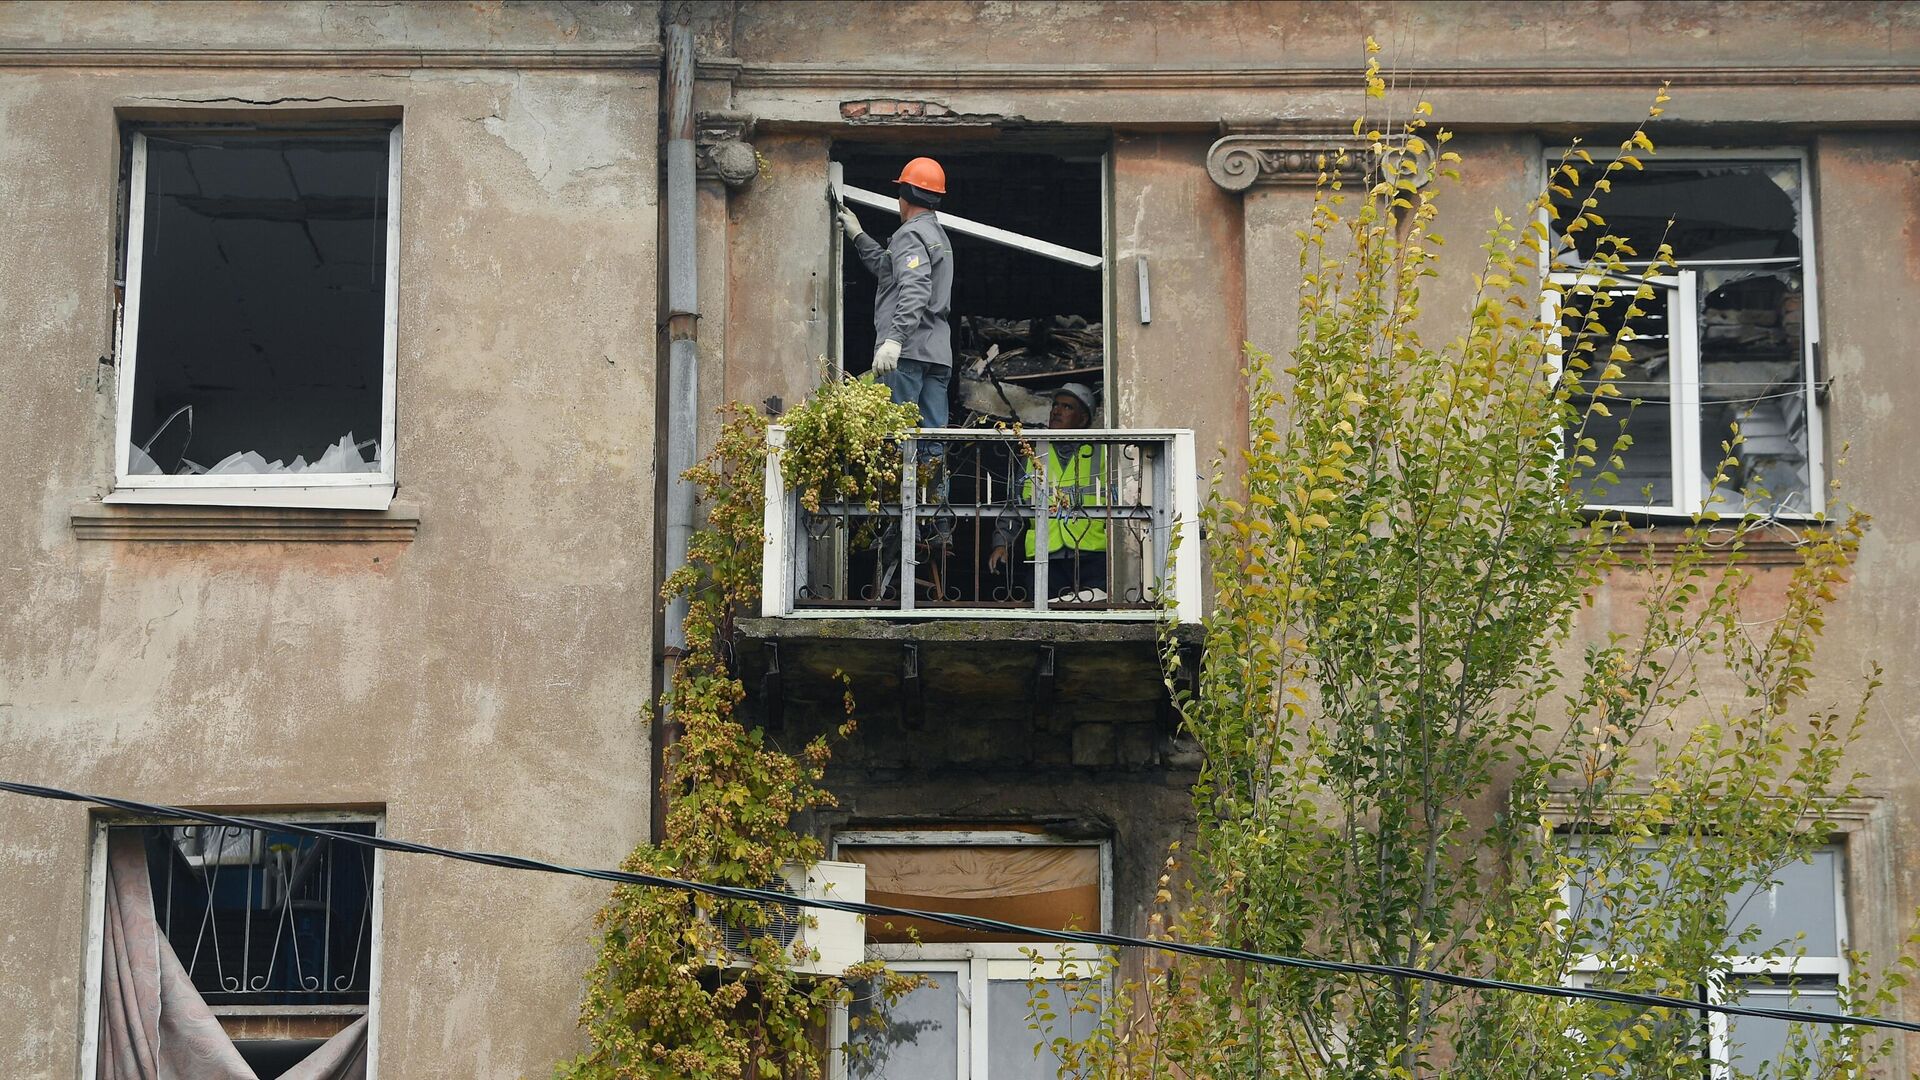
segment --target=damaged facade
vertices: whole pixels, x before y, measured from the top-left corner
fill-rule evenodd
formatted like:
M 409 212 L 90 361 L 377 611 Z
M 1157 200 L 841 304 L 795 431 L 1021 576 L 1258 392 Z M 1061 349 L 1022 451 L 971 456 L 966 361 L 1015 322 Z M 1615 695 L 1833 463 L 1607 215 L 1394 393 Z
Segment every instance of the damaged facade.
M 1469 166 L 1440 227 L 1459 246 L 1540 188 L 1549 154 L 1575 134 L 1612 138 L 1672 79 L 1658 164 L 1618 217 L 1638 229 L 1678 216 L 1675 268 L 1637 345 L 1651 423 L 1628 471 L 1677 515 L 1706 500 L 1701 462 L 1737 422 L 1754 443 L 1749 469 L 1787 515 L 1824 509 L 1834 480 L 1876 519 L 1819 661 L 1836 681 L 1879 659 L 1889 672 L 1860 756 L 1871 790 L 1791 907 L 1811 936 L 1891 956 L 1920 894 L 1913 674 L 1920 511 L 1903 436 L 1920 394 L 1907 353 L 1920 331 L 1920 11 L 1900 4 L 1220 4 L 738 4 L 5 6 L 0 16 L 0 303 L 11 329 L 0 374 L 9 468 L 0 485 L 0 776 L 171 804 L 230 808 L 581 865 L 612 866 L 649 833 L 668 450 L 670 336 L 692 348 L 703 447 L 724 400 L 777 409 L 873 356 L 873 284 L 837 233 L 829 189 L 884 237 L 895 170 L 923 153 L 945 165 L 956 262 L 954 424 L 970 430 L 915 444 L 946 461 L 948 483 L 906 488 L 881 521 L 776 503 L 766 599 L 738 644 L 753 720 L 795 743 L 838 717 L 837 667 L 851 674 L 863 721 L 828 777 L 842 806 L 809 822 L 881 901 L 1139 933 L 1197 764 L 1171 723 L 1149 597 L 1186 558 L 1166 527 L 1202 498 L 1211 453 L 1243 436 L 1240 343 L 1285 352 L 1317 165 L 1359 109 L 1360 41 L 1371 33 L 1451 128 Z M 216 835 L 13 799 L 0 852 L 0 1075 L 92 1078 L 119 1037 L 99 975 L 122 933 L 164 934 L 220 1037 L 262 1077 L 346 1032 L 378 1077 L 539 1075 L 578 1047 L 572 1018 L 603 886 L 406 857 L 366 859 L 275 834 Z M 914 1071 L 991 1078 L 1037 1076 L 1020 1009 L 1036 961 L 1017 942 L 940 940 L 869 927 L 872 954 L 929 975 Z M 1103 570 L 1062 593 L 986 563 L 1053 525 L 994 423 L 1037 420 L 1067 382 L 1093 391 L 1092 457 Z M 668 211 L 664 24 L 689 26 L 694 189 L 684 222 Z M 1455 311 L 1473 287 L 1461 273 L 1431 283 L 1428 310 Z M 1586 629 L 1602 636 L 1634 586 L 1603 592 Z M 1172 573 L 1183 618 L 1198 613 L 1198 572 Z M 676 235 L 694 271 L 683 296 L 667 288 Z

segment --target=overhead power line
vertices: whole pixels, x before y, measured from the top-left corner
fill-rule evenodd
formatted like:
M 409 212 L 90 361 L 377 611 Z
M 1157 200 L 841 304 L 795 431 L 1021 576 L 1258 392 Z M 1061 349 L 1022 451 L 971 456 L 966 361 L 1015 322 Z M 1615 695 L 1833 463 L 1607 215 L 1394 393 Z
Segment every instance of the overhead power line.
M 442 848 L 387 836 L 371 835 L 285 821 L 214 813 L 11 781 L 0 781 L 0 791 L 42 799 L 95 804 L 136 814 L 185 820 L 243 829 L 304 835 L 394 852 L 430 855 L 488 866 L 547 873 L 700 894 L 726 900 L 836 911 L 877 918 L 922 920 L 971 931 L 1122 949 L 1133 949 L 1307 971 L 1414 980 L 1468 989 L 1620 1004 L 1645 1009 L 1669 1009 L 1802 1023 L 1867 1027 L 1920 1033 L 1920 1022 L 1854 1014 L 1762 1008 L 1598 988 L 1521 983 L 1408 966 L 1349 962 L 1271 954 L 1164 939 L 1147 939 L 1107 933 L 1039 928 L 974 916 L 803 896 L 773 890 L 723 885 L 627 871 L 574 867 L 513 855 Z

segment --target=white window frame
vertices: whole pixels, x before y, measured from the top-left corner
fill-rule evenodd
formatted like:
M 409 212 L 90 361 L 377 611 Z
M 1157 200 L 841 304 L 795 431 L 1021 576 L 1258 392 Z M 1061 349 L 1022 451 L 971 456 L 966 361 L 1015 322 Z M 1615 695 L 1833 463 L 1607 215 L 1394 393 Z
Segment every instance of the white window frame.
M 989 1055 L 990 1018 L 986 1014 L 990 983 L 1082 977 L 1109 958 L 1103 949 L 1062 943 L 961 942 L 957 943 L 874 943 L 867 946 L 867 957 L 901 973 L 950 972 L 959 976 L 959 1048 L 956 1080 L 993 1080 L 984 1074 Z M 995 846 L 1093 847 L 1099 850 L 1101 927 L 1110 932 L 1113 918 L 1111 840 L 1079 839 L 1014 830 L 953 830 L 874 829 L 842 831 L 833 837 L 830 858 L 841 859 L 840 847 L 913 846 Z M 831 1053 L 829 1080 L 849 1080 L 844 1049 L 849 1036 L 847 1007 L 836 1006 L 829 1021 Z M 1111 991 L 1110 979 L 1101 979 L 1102 991 Z
M 1578 288 L 1628 297 L 1642 284 L 1674 293 L 1667 301 L 1669 334 L 1668 375 L 1670 383 L 1669 432 L 1674 500 L 1667 504 L 1609 502 L 1584 504 L 1587 509 L 1613 512 L 1688 515 L 1691 507 L 1705 506 L 1705 490 L 1700 443 L 1699 365 L 1700 355 L 1697 319 L 1697 273 L 1684 269 L 1675 274 L 1646 278 L 1632 277 L 1608 278 L 1585 272 L 1554 272 L 1549 279 L 1571 293 Z M 1549 325 L 1556 356 L 1562 356 L 1559 313 L 1561 294 L 1548 290 L 1543 301 L 1543 320 Z M 1588 431 L 1600 448 L 1592 453 L 1598 462 L 1611 453 L 1612 440 L 1604 416 L 1601 435 Z M 1631 407 L 1631 397 L 1610 398 L 1609 409 Z
M 1757 976 L 1830 978 L 1844 991 L 1851 973 L 1846 958 L 1851 939 L 1848 923 L 1847 883 L 1852 871 L 1847 843 L 1837 840 L 1822 847 L 1835 852 L 1837 863 L 1834 878 L 1834 906 L 1837 954 L 1773 957 L 1736 955 L 1724 958 L 1730 969 L 1725 974 L 1733 985 L 1716 982 L 1704 987 L 1706 1000 L 1718 1004 L 1738 995 L 1741 980 Z M 1728 1015 L 1718 1013 L 1706 1014 L 1713 1080 L 1725 1080 L 1730 1074 L 1728 1063 L 1731 1049 Z M 1588 987 L 1603 970 L 1603 957 L 1596 953 L 1575 956 L 1568 985 Z M 1746 988 L 1785 997 L 1792 992 L 1788 986 Z M 1563 891 L 1563 899 L 1570 911 L 1574 901 L 1574 888 L 1570 883 Z
M 401 206 L 401 125 L 395 122 L 388 135 L 386 258 L 383 315 L 383 365 L 379 471 L 362 473 L 267 475 L 137 475 L 129 473 L 132 419 L 142 287 L 146 207 L 147 137 L 143 131 L 132 132 L 126 243 L 126 284 L 114 350 L 118 359 L 113 489 L 102 500 L 111 504 L 152 504 L 296 507 L 367 510 L 387 510 L 396 489 L 395 454 L 398 290 Z
M 1798 261 L 1802 278 L 1802 385 L 1807 396 L 1806 430 L 1809 508 L 1771 514 L 1784 521 L 1808 521 L 1825 515 L 1827 508 L 1824 419 L 1818 356 L 1821 342 L 1820 309 L 1809 154 L 1803 147 L 1766 147 L 1682 147 L 1662 150 L 1647 162 L 1649 169 L 1695 163 L 1794 163 L 1799 175 L 1795 202 L 1801 251 Z M 1639 514 L 1659 518 L 1687 518 L 1708 508 L 1702 457 L 1699 393 L 1700 340 L 1696 281 L 1698 270 L 1757 263 L 1753 260 L 1680 260 L 1662 280 L 1683 291 L 1669 307 L 1670 342 L 1669 367 L 1675 382 L 1672 431 L 1675 503 L 1666 506 L 1624 503 L 1587 504 L 1593 510 Z M 1577 282 L 1598 288 L 1599 274 L 1549 269 L 1549 280 L 1563 284 Z M 1554 292 L 1546 291 L 1542 314 L 1557 344 L 1557 301 Z M 1544 158 L 1549 182 L 1563 159 L 1561 150 L 1550 150 Z M 1556 245 L 1561 233 L 1544 209 L 1539 219 Z M 1628 270 L 1639 271 L 1650 265 L 1649 259 L 1626 260 Z M 1630 289 L 1642 282 L 1638 277 L 1618 276 L 1619 285 Z M 1737 513 L 1740 507 L 1723 505 L 1714 509 Z M 1689 333 L 1684 339 L 1678 331 L 1683 321 Z
M 87 885 L 88 913 L 80 1050 L 76 1080 L 95 1080 L 99 1070 L 101 982 L 104 953 L 108 836 L 110 829 L 146 825 L 194 825 L 203 823 L 177 818 L 127 815 L 115 816 L 96 815 L 90 823 L 90 865 Z M 379 1056 L 379 1009 L 381 997 L 385 852 L 373 850 L 369 924 L 369 969 L 367 1016 L 367 1080 L 377 1080 Z M 250 812 L 247 817 L 315 825 L 346 824 L 371 824 L 375 836 L 386 835 L 385 813 L 318 809 L 305 811 Z M 250 1015 L 311 1016 L 327 1010 L 321 1006 L 248 1006 Z

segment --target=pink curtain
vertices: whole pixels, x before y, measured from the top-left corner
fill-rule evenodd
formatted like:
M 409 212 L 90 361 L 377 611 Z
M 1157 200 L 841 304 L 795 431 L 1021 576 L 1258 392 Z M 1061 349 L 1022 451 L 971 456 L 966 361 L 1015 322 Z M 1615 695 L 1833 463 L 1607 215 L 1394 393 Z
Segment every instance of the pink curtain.
M 156 920 L 144 844 L 137 831 L 109 829 L 98 1080 L 258 1080 L 191 981 Z M 367 1017 L 361 1017 L 284 1075 L 282 1080 L 365 1080 Z

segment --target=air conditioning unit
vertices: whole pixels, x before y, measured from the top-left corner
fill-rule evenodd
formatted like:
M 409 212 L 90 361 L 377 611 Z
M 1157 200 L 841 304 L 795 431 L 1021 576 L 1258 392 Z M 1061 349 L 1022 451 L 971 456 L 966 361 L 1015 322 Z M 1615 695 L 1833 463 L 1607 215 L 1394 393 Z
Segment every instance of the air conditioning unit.
M 751 966 L 749 949 L 753 940 L 771 938 L 778 942 L 788 959 L 788 968 L 798 975 L 837 976 L 864 960 L 864 929 L 862 916 L 844 912 L 806 907 L 799 903 L 768 902 L 761 904 L 767 915 L 760 925 L 734 925 L 716 913 L 707 917 L 716 921 L 722 940 L 721 948 L 711 961 L 716 968 L 741 969 Z M 802 899 L 827 899 L 852 902 L 865 902 L 865 868 L 862 864 L 820 861 L 809 865 L 788 864 L 777 879 L 763 887 Z

